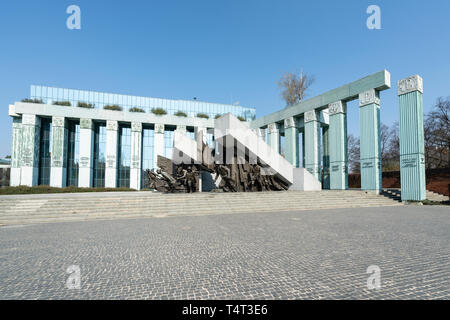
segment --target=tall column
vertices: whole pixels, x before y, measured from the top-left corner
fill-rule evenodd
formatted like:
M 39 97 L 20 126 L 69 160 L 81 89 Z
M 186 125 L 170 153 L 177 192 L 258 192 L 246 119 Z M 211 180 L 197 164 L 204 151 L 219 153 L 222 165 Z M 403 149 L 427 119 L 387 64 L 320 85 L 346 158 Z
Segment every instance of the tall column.
M 279 153 L 280 151 L 280 134 L 278 124 L 274 123 L 268 125 L 268 143 L 271 148 Z
M 154 127 L 154 168 L 158 168 L 157 163 L 158 154 L 159 155 L 164 156 L 164 124 L 155 124 Z
M 50 186 L 55 187 L 66 187 L 67 169 L 68 131 L 66 125 L 66 121 L 64 117 L 58 117 L 52 116 L 52 140 L 51 161 L 50 182 Z
M 131 158 L 130 181 L 130 188 L 138 190 L 142 189 L 141 188 L 141 170 L 142 140 L 142 123 L 138 122 L 132 122 L 131 127 Z
M 21 160 L 22 138 L 22 119 L 18 117 L 14 117 L 12 127 L 12 136 L 11 157 L 11 161 L 10 182 L 10 186 L 19 186 L 21 183 Z
M 401 185 L 401 195 L 402 201 L 421 201 L 426 199 L 425 161 L 424 150 L 424 136 L 423 113 L 423 81 L 420 76 L 414 75 L 398 82 L 399 108 L 400 115 L 399 119 L 400 147 L 400 163 Z
M 105 187 L 110 188 L 115 188 L 117 185 L 117 173 L 118 151 L 118 121 L 114 121 L 108 120 L 106 127 L 106 157 L 105 180 Z
M 21 169 L 21 185 L 30 186 L 34 186 L 38 184 L 39 164 L 40 138 L 40 130 L 41 122 L 39 117 L 35 115 L 25 114 L 22 117 L 22 146 Z
M 295 167 L 299 167 L 299 146 L 298 131 L 295 119 L 291 117 L 284 120 L 285 138 L 285 156 L 288 161 Z
M 92 119 L 80 119 L 80 127 L 79 160 L 79 169 L 78 186 L 87 188 L 92 187 L 93 183 L 93 166 L 94 158 L 93 160 L 94 144 L 94 130 L 93 123 Z
M 317 112 L 314 110 L 304 113 L 305 131 L 305 167 L 317 180 L 321 181 L 320 162 L 320 124 Z
M 322 134 L 323 156 L 323 189 L 330 189 L 330 163 L 329 142 L 329 128 L 328 126 L 324 126 L 323 128 L 322 126 Z
M 345 102 L 339 101 L 329 105 L 330 122 L 329 127 L 329 140 L 330 162 L 330 189 L 334 189 L 341 190 L 348 189 L 348 161 L 347 148 L 347 130 L 346 107 Z
M 372 89 L 359 94 L 360 126 L 360 143 L 361 189 L 364 190 L 371 190 L 379 193 L 382 187 L 381 149 L 380 140 L 380 105 L 379 92 L 374 89 Z

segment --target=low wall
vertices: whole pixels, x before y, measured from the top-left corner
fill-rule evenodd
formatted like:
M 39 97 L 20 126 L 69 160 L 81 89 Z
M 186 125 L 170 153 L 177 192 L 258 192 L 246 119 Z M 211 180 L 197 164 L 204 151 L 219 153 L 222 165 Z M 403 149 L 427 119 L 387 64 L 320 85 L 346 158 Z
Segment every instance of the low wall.
M 449 196 L 450 172 L 450 168 L 443 168 L 439 169 L 430 169 L 426 170 L 426 189 L 432 191 Z M 383 188 L 400 188 L 400 171 L 391 171 L 387 172 L 382 172 L 382 184 Z M 359 173 L 357 174 L 349 174 L 349 188 L 361 188 L 361 177 Z

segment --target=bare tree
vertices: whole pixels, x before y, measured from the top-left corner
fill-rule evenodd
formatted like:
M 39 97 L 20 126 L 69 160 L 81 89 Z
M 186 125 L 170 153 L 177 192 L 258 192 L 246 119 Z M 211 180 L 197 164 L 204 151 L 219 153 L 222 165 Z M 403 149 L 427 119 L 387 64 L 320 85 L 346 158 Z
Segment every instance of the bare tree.
M 445 99 L 441 97 L 437 99 L 437 100 L 433 110 L 426 115 L 424 123 L 425 152 L 426 164 L 427 168 L 441 168 L 450 167 L 450 96 Z
M 352 173 L 359 173 L 360 171 L 360 139 L 356 137 L 351 134 L 350 133 L 347 137 L 348 160 L 349 171 Z
M 281 78 L 278 83 L 279 88 L 282 89 L 281 94 L 287 105 L 287 106 L 291 106 L 301 102 L 304 98 L 307 90 L 315 81 L 313 76 L 299 72 L 298 74 L 287 72 Z

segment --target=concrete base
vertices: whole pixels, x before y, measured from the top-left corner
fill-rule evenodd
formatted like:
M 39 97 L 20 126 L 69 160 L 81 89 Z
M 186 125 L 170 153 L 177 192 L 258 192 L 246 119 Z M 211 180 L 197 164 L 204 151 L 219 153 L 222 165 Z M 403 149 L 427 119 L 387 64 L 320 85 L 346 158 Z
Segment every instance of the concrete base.
M 10 186 L 19 186 L 21 182 L 21 168 L 11 168 L 10 173 Z
M 57 187 L 61 188 L 62 187 L 66 187 L 66 175 L 67 171 L 66 168 L 60 167 L 51 167 L 50 182 L 50 186 L 53 187 Z
M 92 187 L 92 179 L 93 169 L 91 168 L 80 167 L 79 170 L 79 175 L 78 186 L 81 187 L 87 188 Z
M 310 173 L 304 168 L 293 168 L 293 183 L 289 188 L 289 190 L 298 191 L 318 191 L 322 190 L 322 186 L 320 182 Z
M 20 185 L 29 186 L 36 186 L 38 183 L 38 176 L 39 168 L 35 167 L 24 167 L 24 165 L 21 169 L 21 181 Z

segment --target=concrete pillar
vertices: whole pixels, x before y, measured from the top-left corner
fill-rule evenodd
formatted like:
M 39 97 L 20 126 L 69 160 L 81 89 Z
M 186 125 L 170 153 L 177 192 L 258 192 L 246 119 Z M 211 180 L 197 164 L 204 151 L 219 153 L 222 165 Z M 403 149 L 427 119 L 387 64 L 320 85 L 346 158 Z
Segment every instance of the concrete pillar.
M 21 183 L 21 160 L 22 138 L 22 119 L 18 117 L 14 117 L 12 125 L 12 134 L 11 157 L 11 161 L 10 182 L 10 186 L 19 186 Z
M 321 181 L 320 160 L 320 119 L 317 112 L 315 110 L 311 110 L 304 114 L 305 129 L 304 133 L 305 139 L 305 169 L 309 171 L 317 180 Z
M 93 181 L 93 166 L 94 158 L 93 160 L 94 144 L 94 130 L 93 123 L 92 119 L 80 119 L 80 127 L 79 160 L 79 169 L 78 186 L 87 188 L 92 187 Z
M 400 159 L 401 189 L 401 195 L 402 201 L 421 201 L 426 199 L 425 161 L 424 150 L 423 100 L 423 81 L 420 76 L 416 75 L 398 81 L 399 109 Z
M 379 193 L 382 187 L 381 149 L 380 140 L 380 105 L 379 92 L 374 89 L 372 89 L 359 94 L 360 128 L 360 154 L 361 188 L 363 190 L 370 190 Z
M 164 124 L 155 124 L 154 127 L 154 168 L 158 168 L 157 163 L 158 154 L 159 155 L 164 156 Z
M 66 121 L 64 117 L 58 117 L 52 116 L 52 140 L 51 161 L 50 182 L 50 186 L 55 187 L 66 187 L 67 177 L 67 161 L 68 139 L 68 131 L 66 125 Z
M 114 121 L 108 120 L 106 126 L 106 151 L 105 186 L 107 188 L 115 188 L 117 185 L 117 173 L 118 151 L 118 121 Z
M 284 120 L 285 138 L 285 158 L 295 167 L 299 167 L 299 148 L 298 129 L 296 124 L 296 120 L 292 117 L 291 117 Z
M 30 186 L 34 186 L 38 184 L 39 164 L 40 138 L 40 133 L 41 121 L 39 117 L 35 115 L 25 114 L 22 117 L 22 130 L 21 175 L 21 185 Z
M 133 122 L 131 125 L 131 157 L 130 180 L 130 188 L 138 190 L 142 189 L 141 188 L 141 171 L 142 164 L 141 166 L 142 144 L 142 123 L 137 122 Z
M 330 165 L 330 189 L 334 189 L 341 190 L 348 189 L 348 165 L 347 142 L 347 129 L 346 106 L 346 102 L 339 101 L 329 105 L 330 124 L 329 125 L 329 137 Z
M 280 135 L 279 128 L 277 123 L 273 123 L 268 125 L 268 143 L 271 148 L 279 153 L 280 151 Z
M 323 128 L 322 126 L 322 130 L 323 162 L 323 186 L 322 184 L 323 189 L 330 189 L 330 163 L 329 142 L 329 128 L 328 126 L 324 126 Z

